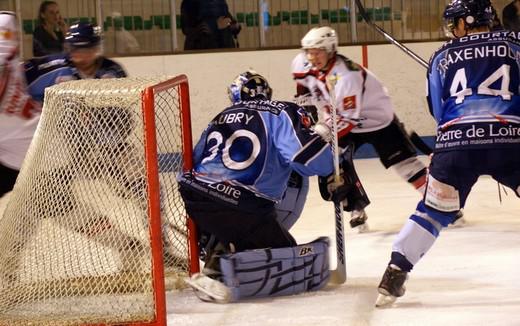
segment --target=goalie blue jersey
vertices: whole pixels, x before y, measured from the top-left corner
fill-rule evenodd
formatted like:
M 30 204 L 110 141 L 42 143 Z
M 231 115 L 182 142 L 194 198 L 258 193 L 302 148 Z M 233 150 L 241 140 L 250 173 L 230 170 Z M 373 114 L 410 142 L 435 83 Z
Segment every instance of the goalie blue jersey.
M 428 73 L 428 101 L 430 112 L 438 123 L 435 151 L 447 151 L 457 149 L 500 148 L 518 148 L 520 143 L 520 33 L 507 31 L 474 34 L 449 41 L 432 56 Z
M 311 121 L 306 111 L 293 103 L 263 100 L 261 101 L 246 101 L 240 102 L 226 109 L 215 117 L 204 132 L 194 149 L 194 164 L 193 175 L 204 187 L 215 188 L 214 184 L 223 184 L 237 186 L 255 196 L 274 201 L 279 200 L 285 191 L 292 169 L 304 176 L 319 175 L 325 176 L 333 173 L 333 158 L 330 145 L 309 128 Z

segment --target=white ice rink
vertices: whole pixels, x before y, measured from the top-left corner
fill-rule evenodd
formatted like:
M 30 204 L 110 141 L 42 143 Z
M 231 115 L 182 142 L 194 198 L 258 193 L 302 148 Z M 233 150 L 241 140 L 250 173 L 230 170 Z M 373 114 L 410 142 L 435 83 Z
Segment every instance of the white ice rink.
M 465 212 L 468 226 L 444 230 L 432 249 L 415 267 L 407 284 L 407 293 L 390 309 L 374 309 L 378 284 L 390 256 L 392 242 L 400 228 L 415 208 L 419 195 L 392 171 L 386 171 L 376 159 L 355 161 L 358 171 L 372 202 L 367 211 L 372 232 L 364 234 L 358 234 L 346 228 L 347 282 L 340 286 L 328 286 L 322 291 L 293 296 L 250 301 L 223 305 L 200 302 L 190 290 L 176 291 L 168 294 L 168 325 L 233 326 L 256 325 L 260 326 L 275 325 L 291 326 L 300 325 L 338 326 L 377 325 L 520 325 L 520 299 L 516 296 L 520 291 L 520 201 L 509 189 L 506 197 L 502 191 L 502 205 L 498 197 L 497 183 L 487 176 L 481 178 L 470 195 Z M 322 235 L 328 235 L 333 239 L 334 216 L 332 204 L 321 200 L 313 179 L 310 193 L 303 215 L 292 231 L 300 244 Z M 331 256 L 335 258 L 335 247 Z

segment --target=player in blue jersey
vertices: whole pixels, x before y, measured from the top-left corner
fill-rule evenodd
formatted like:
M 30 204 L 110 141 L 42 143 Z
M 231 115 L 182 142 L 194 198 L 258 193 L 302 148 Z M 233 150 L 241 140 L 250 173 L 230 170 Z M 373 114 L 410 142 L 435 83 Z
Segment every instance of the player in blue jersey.
M 29 92 L 34 99 L 38 101 L 43 102 L 45 88 L 61 82 L 80 79 L 119 78 L 128 76 L 123 68 L 117 63 L 112 60 L 107 58 L 102 55 L 101 36 L 101 29 L 93 24 L 81 22 L 71 25 L 65 39 L 66 54 L 51 55 L 28 60 L 25 64 L 26 75 Z
M 375 306 L 384 306 L 392 303 L 405 292 L 404 283 L 413 267 L 431 247 L 443 228 L 452 222 L 458 210 L 463 207 L 472 187 L 480 175 L 490 175 L 496 180 L 512 189 L 520 197 L 520 74 L 520 50 L 519 33 L 507 31 L 489 32 L 493 18 L 493 9 L 489 0 L 453 0 L 444 10 L 445 29 L 453 38 L 432 55 L 428 72 L 428 100 L 430 111 L 438 124 L 435 148 L 429 170 L 429 176 L 425 196 L 400 232 L 393 244 L 391 259 L 379 286 L 379 295 Z
M 229 89 L 232 105 L 221 112 L 209 124 L 194 149 L 194 168 L 179 179 L 180 190 L 188 213 L 192 218 L 201 232 L 212 234 L 232 253 L 261 248 L 291 248 L 296 246 L 296 241 L 288 231 L 277 220 L 275 202 L 279 201 L 286 190 L 289 178 L 293 170 L 303 176 L 319 175 L 324 176 L 331 174 L 333 170 L 333 160 L 331 148 L 324 139 L 331 136 L 328 126 L 321 128 L 319 133 L 310 129 L 311 119 L 305 110 L 293 103 L 271 100 L 271 90 L 265 78 L 253 71 L 247 71 L 237 77 Z M 202 274 L 198 274 L 187 281 L 194 287 L 204 292 L 210 288 L 218 291 L 219 283 Z M 212 299 L 224 300 L 222 293 L 211 293 Z

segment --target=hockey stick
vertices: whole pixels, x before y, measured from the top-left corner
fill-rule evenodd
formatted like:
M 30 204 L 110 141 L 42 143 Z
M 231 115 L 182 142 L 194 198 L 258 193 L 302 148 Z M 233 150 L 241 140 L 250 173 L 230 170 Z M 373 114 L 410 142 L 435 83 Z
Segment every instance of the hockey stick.
M 374 28 L 378 32 L 382 34 L 387 40 L 395 45 L 412 58 L 417 62 L 427 69 L 428 69 L 428 64 L 425 60 L 408 48 L 396 40 L 390 35 L 380 27 L 373 22 L 368 15 L 365 10 L 360 0 L 355 0 L 357 6 L 359 11 L 359 13 L 366 22 L 368 24 Z
M 411 141 L 415 148 L 421 151 L 424 155 L 429 155 L 433 153 L 433 149 L 425 142 L 422 139 L 415 131 L 412 131 L 409 135 Z
M 346 280 L 345 248 L 344 233 L 343 206 L 341 201 L 334 200 L 336 241 L 337 263 L 336 269 L 331 271 L 331 275 L 330 282 L 334 284 L 343 284 Z M 339 164 L 338 130 L 337 121 L 337 111 L 336 104 L 335 87 L 338 77 L 335 75 L 327 78 L 327 86 L 329 90 L 330 104 L 331 108 L 332 130 L 333 138 L 332 147 L 334 158 L 334 180 L 335 184 L 340 184 L 341 180 Z

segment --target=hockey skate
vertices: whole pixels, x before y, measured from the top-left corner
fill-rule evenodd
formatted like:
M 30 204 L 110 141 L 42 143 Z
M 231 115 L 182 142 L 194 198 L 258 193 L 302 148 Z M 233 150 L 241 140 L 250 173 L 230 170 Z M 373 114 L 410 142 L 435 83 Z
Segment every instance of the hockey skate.
M 185 278 L 185 281 L 190 287 L 194 289 L 195 293 L 199 299 L 206 302 L 227 303 L 231 301 L 231 292 L 229 288 L 222 283 L 205 275 L 201 273 L 196 273 L 189 278 Z
M 379 294 L 376 300 L 375 306 L 379 308 L 389 306 L 395 302 L 397 298 L 403 296 L 405 293 L 406 288 L 405 288 L 404 284 L 408 277 L 407 275 L 408 273 L 400 270 L 397 266 L 392 264 L 388 266 L 378 287 Z
M 369 231 L 369 227 L 366 221 L 368 217 L 366 213 L 363 209 L 359 210 L 353 210 L 351 213 L 350 225 L 352 229 L 356 229 L 359 233 L 364 233 Z

